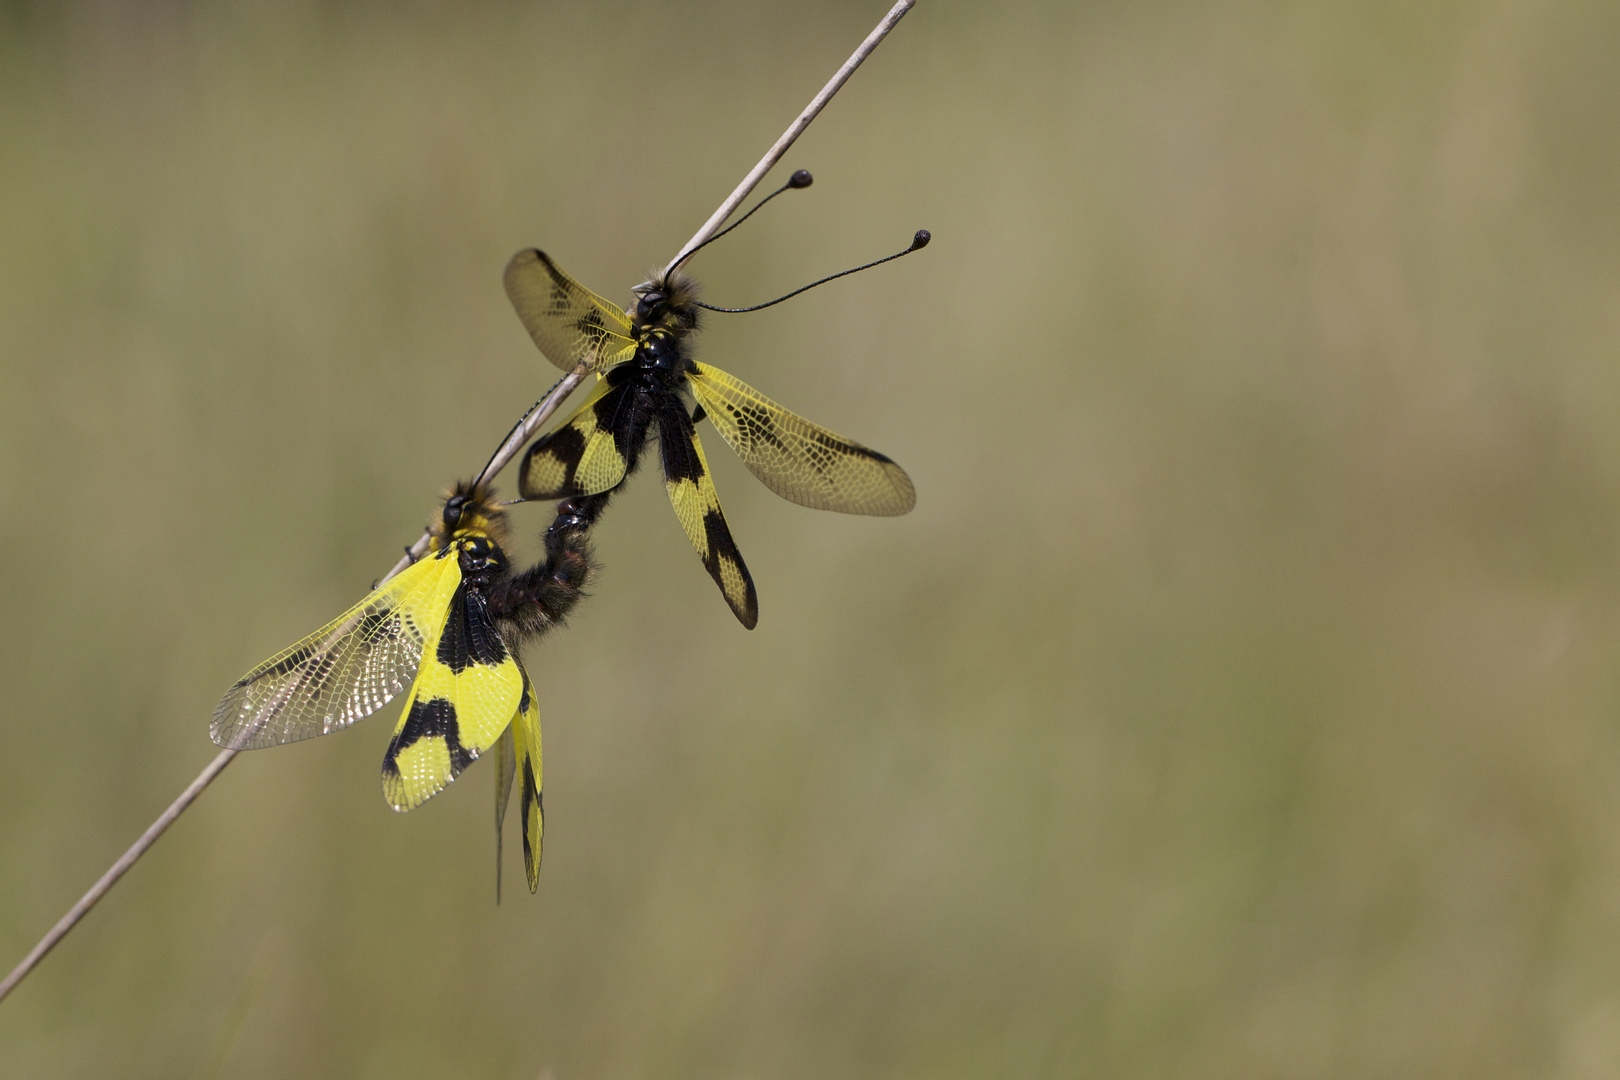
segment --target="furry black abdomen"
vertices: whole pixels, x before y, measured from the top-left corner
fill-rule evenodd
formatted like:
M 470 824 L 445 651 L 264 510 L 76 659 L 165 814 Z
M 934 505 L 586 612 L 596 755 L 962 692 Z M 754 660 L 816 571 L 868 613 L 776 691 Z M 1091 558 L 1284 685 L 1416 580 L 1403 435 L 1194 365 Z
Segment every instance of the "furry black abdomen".
M 489 590 L 489 608 L 503 637 L 513 649 L 563 622 L 581 598 L 594 572 L 594 560 L 587 532 L 606 500 L 603 496 L 560 502 L 555 521 L 545 534 L 546 558 L 527 571 L 504 578 Z

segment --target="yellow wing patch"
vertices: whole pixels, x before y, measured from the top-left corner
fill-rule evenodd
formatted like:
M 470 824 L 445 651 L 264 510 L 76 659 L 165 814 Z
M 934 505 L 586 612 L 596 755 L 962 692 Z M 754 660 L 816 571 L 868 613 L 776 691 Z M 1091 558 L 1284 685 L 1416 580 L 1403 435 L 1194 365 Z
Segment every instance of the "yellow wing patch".
M 700 442 L 695 432 L 689 429 L 689 455 L 679 447 L 666 447 L 666 486 L 671 502 L 683 529 L 734 613 L 746 628 L 753 629 L 757 622 L 758 606 L 754 584 L 726 524 Z
M 210 725 L 210 735 L 217 744 L 242 751 L 311 738 L 344 728 L 376 711 L 401 692 L 418 667 L 426 637 L 436 634 L 444 613 L 439 598 L 461 578 L 456 558 L 427 557 L 412 565 L 330 623 L 256 667 L 230 688 L 217 706 Z
M 624 391 L 605 380 L 599 382 L 585 401 L 563 424 L 530 446 L 522 462 L 519 485 L 521 496 L 531 500 L 547 500 L 590 495 L 610 490 L 623 480 L 629 464 L 617 448 L 612 428 L 612 417 L 623 401 Z
M 523 674 L 494 627 L 483 596 L 464 588 L 458 564 L 455 574 L 445 574 L 433 608 L 444 614 L 423 643 L 421 664 L 408 702 L 383 760 L 382 781 L 385 798 L 396 811 L 412 810 L 450 783 L 474 760 L 497 743 L 519 704 L 523 688 Z M 456 562 L 456 553 L 470 542 L 458 538 L 445 562 Z
M 567 371 L 584 362 L 591 371 L 600 371 L 634 355 L 635 344 L 630 335 L 630 323 L 623 309 L 587 289 L 558 268 L 543 252 L 530 248 L 516 253 L 503 273 L 506 292 L 519 317 L 540 350 L 557 367 Z
M 889 516 L 907 513 L 915 506 L 915 490 L 905 471 L 884 455 L 835 434 L 787 410 L 733 376 L 700 362 L 688 379 L 695 397 L 716 429 L 754 475 L 775 493 L 799 505 L 848 513 Z

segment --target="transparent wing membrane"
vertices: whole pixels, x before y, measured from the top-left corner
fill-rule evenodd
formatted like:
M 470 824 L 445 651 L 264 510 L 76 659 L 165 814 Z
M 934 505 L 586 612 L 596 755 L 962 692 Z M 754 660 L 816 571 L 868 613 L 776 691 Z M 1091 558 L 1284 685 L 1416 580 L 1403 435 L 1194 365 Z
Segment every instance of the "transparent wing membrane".
M 833 433 L 793 413 L 727 373 L 699 362 L 689 380 L 695 397 L 720 434 L 754 475 L 776 494 L 806 507 L 882 517 L 905 514 L 915 505 L 915 490 L 906 472 L 886 456 Z
M 504 281 L 507 294 L 519 317 L 542 353 L 559 369 L 570 370 L 582 362 L 593 372 L 602 370 L 635 354 L 628 317 L 620 307 L 588 290 L 558 268 L 543 252 L 528 248 L 514 256 L 505 270 Z
M 236 750 L 260 748 L 319 736 L 350 725 L 376 711 L 404 690 L 419 666 L 425 637 L 436 633 L 442 610 L 433 608 L 433 598 L 441 592 L 447 577 L 460 581 L 456 559 L 429 556 L 411 566 L 324 627 L 255 668 L 229 689 L 215 710 L 209 730 L 214 742 Z

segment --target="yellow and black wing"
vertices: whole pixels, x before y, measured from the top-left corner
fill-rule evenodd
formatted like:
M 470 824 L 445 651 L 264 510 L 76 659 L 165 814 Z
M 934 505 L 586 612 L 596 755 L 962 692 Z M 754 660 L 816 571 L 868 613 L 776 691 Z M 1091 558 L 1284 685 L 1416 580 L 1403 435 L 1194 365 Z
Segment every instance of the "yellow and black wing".
M 699 362 L 689 380 L 694 396 L 714 426 L 747 466 L 771 490 L 790 501 L 813 508 L 880 516 L 907 514 L 915 504 L 915 490 L 906 472 L 884 455 L 835 434 L 791 412 L 729 374 Z
M 625 389 L 602 379 L 584 402 L 565 422 L 530 446 L 521 465 L 519 486 L 522 497 L 531 500 L 548 500 L 591 495 L 610 490 L 622 481 L 630 465 L 615 442 L 613 418 L 625 402 Z
M 510 795 L 510 791 L 516 775 L 515 726 L 510 724 L 495 744 L 495 827 L 497 844 L 496 849 L 496 902 L 500 902 L 502 890 L 503 839 L 503 826 Z M 519 711 L 523 708 L 524 701 L 520 700 Z
M 442 615 L 423 642 L 420 665 L 408 704 L 402 714 L 384 758 L 381 778 L 386 801 L 397 811 L 413 810 L 456 778 L 474 760 L 495 745 L 514 715 L 522 696 L 525 677 L 497 631 L 483 593 L 467 587 L 461 576 L 457 556 L 468 540 L 457 539 L 446 562 L 457 563 L 455 574 L 443 574 L 434 601 Z
M 557 367 L 567 371 L 584 362 L 590 371 L 599 371 L 633 356 L 635 349 L 628 318 L 620 307 L 588 290 L 558 268 L 544 252 L 528 248 L 514 255 L 504 273 L 505 288 L 518 316 L 543 354 Z
M 541 800 L 541 749 L 538 710 L 532 684 L 519 660 L 519 671 L 523 678 L 522 697 L 506 733 L 497 741 L 496 831 L 497 835 L 497 900 L 500 893 L 502 842 L 502 829 L 511 789 L 516 780 L 520 786 L 519 803 L 526 874 L 531 894 L 537 889 L 542 847 L 543 811 Z
M 757 624 L 758 606 L 754 584 L 727 527 L 699 439 L 683 408 L 678 404 L 662 419 L 660 433 L 668 494 L 684 531 L 739 621 L 750 630 Z
M 437 633 L 445 612 L 441 601 L 447 583 L 461 581 L 457 559 L 431 556 L 414 563 L 329 624 L 253 669 L 228 690 L 214 712 L 209 731 L 215 743 L 236 750 L 254 749 L 306 739 L 344 728 L 376 711 L 402 691 L 418 667 L 426 638 Z

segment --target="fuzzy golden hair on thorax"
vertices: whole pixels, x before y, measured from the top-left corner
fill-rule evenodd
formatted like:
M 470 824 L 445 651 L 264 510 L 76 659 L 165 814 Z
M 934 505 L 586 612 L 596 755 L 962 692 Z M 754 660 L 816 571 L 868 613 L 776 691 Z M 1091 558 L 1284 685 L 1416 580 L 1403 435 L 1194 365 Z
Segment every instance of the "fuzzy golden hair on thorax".
M 472 481 L 458 481 L 447 494 L 442 508 L 431 526 L 431 551 L 442 550 L 450 538 L 458 534 L 473 532 L 486 535 L 499 546 L 504 547 L 508 533 L 506 513 L 498 507 L 492 487 L 475 485 Z
M 695 304 L 701 290 L 699 284 L 682 270 L 678 269 L 661 277 L 656 271 L 650 274 L 648 280 L 652 283 L 641 295 L 654 292 L 663 294 L 664 300 L 663 313 L 650 324 L 678 332 L 691 331 L 698 327 L 698 310 Z

